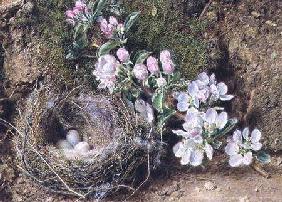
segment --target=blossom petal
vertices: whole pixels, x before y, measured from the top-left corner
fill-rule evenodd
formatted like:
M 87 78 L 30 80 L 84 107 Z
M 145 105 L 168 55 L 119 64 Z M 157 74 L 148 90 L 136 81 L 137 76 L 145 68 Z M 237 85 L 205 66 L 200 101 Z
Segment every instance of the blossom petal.
M 190 97 L 189 96 L 187 93 L 181 92 L 180 92 L 177 97 L 177 101 L 180 102 L 188 102 Z
M 210 80 L 209 77 L 206 72 L 203 72 L 198 75 L 198 80 L 199 80 L 205 84 L 203 85 L 208 85 Z
M 188 165 L 190 162 L 191 155 L 191 151 L 190 150 L 186 150 L 186 151 L 183 155 L 180 162 L 182 166 L 183 165 Z
M 198 98 L 195 97 L 193 103 L 196 108 L 199 108 L 200 103 Z
M 249 134 L 250 132 L 248 127 L 244 128 L 244 130 L 242 132 L 242 136 L 243 136 L 245 140 L 249 140 L 250 136 L 249 138 Z
M 194 142 L 198 144 L 202 144 L 203 143 L 203 139 L 201 135 L 196 135 L 198 136 L 193 137 Z
M 251 145 L 251 149 L 255 151 L 259 151 L 262 147 L 262 144 L 259 142 L 255 142 L 257 143 L 252 143 Z
M 230 156 L 229 163 L 230 166 L 233 167 L 238 167 L 242 165 L 243 160 L 243 156 L 240 154 L 235 154 L 237 155 Z
M 216 120 L 216 124 L 217 128 L 222 129 L 224 128 L 227 123 L 228 119 L 227 113 L 226 112 L 222 112 L 217 116 Z
M 244 155 L 243 160 L 244 161 L 242 161 L 244 165 L 250 165 L 252 161 L 253 157 L 252 156 L 252 152 L 248 152 Z
M 211 145 L 209 144 L 205 144 L 205 148 L 204 149 L 206 153 L 208 159 L 211 160 L 212 160 L 213 153 L 213 149 Z
M 172 130 L 173 133 L 179 136 L 186 137 L 184 138 L 189 138 L 190 137 L 190 133 L 186 132 L 182 130 Z
M 209 123 L 210 124 L 211 124 L 215 123 L 217 115 L 217 113 L 215 109 L 211 108 L 209 108 L 205 114 L 205 121 Z
M 230 142 L 226 145 L 225 150 L 226 154 L 230 155 L 230 156 L 238 154 L 239 150 L 239 147 L 236 143 Z
M 184 112 L 188 110 L 189 106 L 188 102 L 178 102 L 177 105 L 177 110 L 181 111 L 179 112 Z
M 214 84 L 215 86 L 216 82 L 215 74 L 213 73 L 210 77 L 209 85 L 210 85 Z
M 179 142 L 175 145 L 174 145 L 173 149 L 173 153 L 174 153 L 176 157 L 181 157 L 183 155 L 185 151 L 184 147 L 183 142 Z
M 192 95 L 190 96 L 195 97 L 197 94 L 199 90 L 197 83 L 194 81 L 192 83 L 188 84 L 188 91 L 189 95 Z
M 235 130 L 233 134 L 232 139 L 235 143 L 240 144 L 242 143 L 242 132 L 239 130 Z
M 261 133 L 258 129 L 254 129 L 251 134 L 251 141 L 252 143 L 256 143 L 260 141 L 261 137 Z
M 220 95 L 220 100 L 224 101 L 228 101 L 234 98 L 234 96 L 232 95 Z
M 217 84 L 217 88 L 220 95 L 224 95 L 227 94 L 228 88 L 226 84 L 222 82 L 221 82 Z
M 203 151 L 198 149 L 197 149 L 193 151 L 192 150 L 190 158 L 190 162 L 192 166 L 198 166 L 202 164 L 202 161 L 204 157 Z

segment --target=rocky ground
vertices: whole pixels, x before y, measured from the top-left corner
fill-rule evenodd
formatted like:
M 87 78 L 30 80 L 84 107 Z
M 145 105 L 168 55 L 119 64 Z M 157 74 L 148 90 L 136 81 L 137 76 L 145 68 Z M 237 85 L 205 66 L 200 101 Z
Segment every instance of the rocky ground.
M 271 177 L 267 178 L 250 168 L 230 169 L 219 154 L 217 154 L 218 163 L 211 163 L 205 168 L 192 169 L 182 168 L 175 168 L 174 163 L 169 164 L 173 169 L 164 174 L 156 174 L 148 185 L 128 201 L 281 201 L 282 195 L 282 158 L 281 154 L 282 148 L 282 109 L 281 105 L 282 99 L 282 44 L 281 40 L 282 34 L 282 2 L 278 0 L 269 1 L 265 0 L 242 0 L 240 1 L 212 1 L 201 17 L 207 22 L 208 27 L 203 35 L 209 46 L 210 70 L 216 72 L 219 77 L 227 82 L 230 90 L 236 97 L 229 107 L 229 111 L 235 116 L 239 117 L 242 125 L 246 124 L 260 128 L 263 133 L 263 137 L 266 147 L 273 155 L 272 163 L 263 168 Z M 0 74 L 4 71 L 6 80 L 0 80 L 0 114 L 11 120 L 14 111 L 12 103 L 19 101 L 28 93 L 28 87 L 33 84 L 35 80 L 46 74 L 46 69 L 38 69 L 38 62 L 34 57 L 41 47 L 36 41 L 38 36 L 33 35 L 33 31 L 11 26 L 7 27 L 7 23 L 13 24 L 13 15 L 28 15 L 32 8 L 32 4 L 25 4 L 21 1 L 4 0 L 0 5 L 0 13 L 2 17 L 0 27 L 0 44 L 2 43 L 3 33 L 9 33 L 10 40 L 5 50 L 4 68 L 1 67 L 3 50 L 0 51 Z M 11 145 L 11 134 L 5 134 L 2 126 L 0 140 L 0 201 L 76 201 L 76 199 L 59 196 L 48 193 L 25 177 L 16 167 L 13 163 L 15 152 Z M 117 201 L 116 197 L 108 200 Z M 25 40 L 33 37 L 32 41 Z

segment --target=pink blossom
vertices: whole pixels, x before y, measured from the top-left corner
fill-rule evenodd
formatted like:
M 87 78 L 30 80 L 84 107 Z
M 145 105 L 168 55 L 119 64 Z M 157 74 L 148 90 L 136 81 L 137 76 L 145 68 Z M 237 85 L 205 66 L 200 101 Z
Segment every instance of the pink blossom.
M 111 92 L 113 91 L 116 79 L 116 74 L 118 67 L 119 63 L 114 56 L 108 54 L 100 57 L 95 65 L 95 69 L 93 73 L 96 77 L 96 79 L 100 81 L 99 88 L 108 88 Z
M 170 51 L 166 50 L 163 50 L 160 54 L 160 61 L 163 63 L 169 63 L 171 60 L 171 56 Z
M 86 4 L 81 1 L 76 1 L 75 5 L 75 9 L 77 9 L 81 11 L 82 11 L 86 8 Z
M 73 11 L 71 10 L 67 10 L 66 12 L 66 16 L 69 18 L 74 18 L 75 15 Z
M 116 26 L 119 24 L 117 19 L 115 17 L 111 16 L 109 18 L 109 24 Z
M 120 48 L 117 50 L 117 54 L 116 52 L 118 59 L 122 62 L 126 62 L 129 58 L 129 52 L 124 48 Z
M 163 50 L 160 54 L 160 60 L 162 64 L 162 68 L 165 74 L 172 74 L 174 72 L 175 66 L 172 61 L 170 52 L 167 50 Z
M 143 81 L 144 80 L 148 77 L 148 73 L 147 68 L 144 64 L 136 64 L 133 69 L 133 73 L 135 77 L 139 80 Z
M 106 19 L 102 18 L 100 21 L 100 28 L 102 32 L 107 38 L 111 38 L 116 30 L 117 30 L 118 22 L 116 18 L 112 16 L 109 19 L 109 23 Z
M 165 74 L 172 74 L 174 72 L 175 68 L 173 63 L 172 62 L 170 63 L 162 63 L 162 67 Z
M 147 65 L 148 69 L 151 74 L 155 74 L 159 72 L 158 62 L 156 58 L 151 56 L 147 59 Z

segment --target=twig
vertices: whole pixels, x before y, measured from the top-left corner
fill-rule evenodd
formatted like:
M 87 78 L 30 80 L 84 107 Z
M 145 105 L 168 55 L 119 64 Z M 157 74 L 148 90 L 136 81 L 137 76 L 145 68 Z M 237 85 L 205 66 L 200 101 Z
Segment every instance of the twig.
M 209 0 L 209 1 L 205 6 L 199 17 L 199 19 L 202 19 L 205 14 L 207 11 L 213 0 Z
M 256 163 L 254 163 L 250 166 L 257 172 L 261 175 L 266 178 L 270 178 L 271 177 L 270 174 L 265 171 L 261 166 L 260 164 L 259 166 L 259 164 L 255 162 Z

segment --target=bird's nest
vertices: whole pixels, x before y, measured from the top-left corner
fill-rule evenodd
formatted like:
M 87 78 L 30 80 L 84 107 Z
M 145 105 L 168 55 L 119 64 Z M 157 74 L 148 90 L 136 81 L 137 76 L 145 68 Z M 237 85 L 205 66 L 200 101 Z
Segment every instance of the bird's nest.
M 147 180 L 150 174 L 150 170 L 155 166 L 162 150 L 161 143 L 157 141 L 151 127 L 140 117 L 135 113 L 133 109 L 120 98 L 100 94 L 99 95 L 83 91 L 80 87 L 65 93 L 57 93 L 51 92 L 47 86 L 43 86 L 32 93 L 27 102 L 24 111 L 20 114 L 15 128 L 19 134 L 16 137 L 15 145 L 19 155 L 19 166 L 26 174 L 45 187 L 55 192 L 66 194 L 75 195 L 83 198 L 93 196 L 99 198 L 104 197 L 118 190 L 125 189 L 134 191 Z M 91 151 L 84 155 L 76 155 L 73 153 L 67 153 L 66 150 L 58 148 L 57 144 L 60 139 L 66 138 L 66 132 L 71 129 L 79 132 L 80 138 L 89 143 Z

